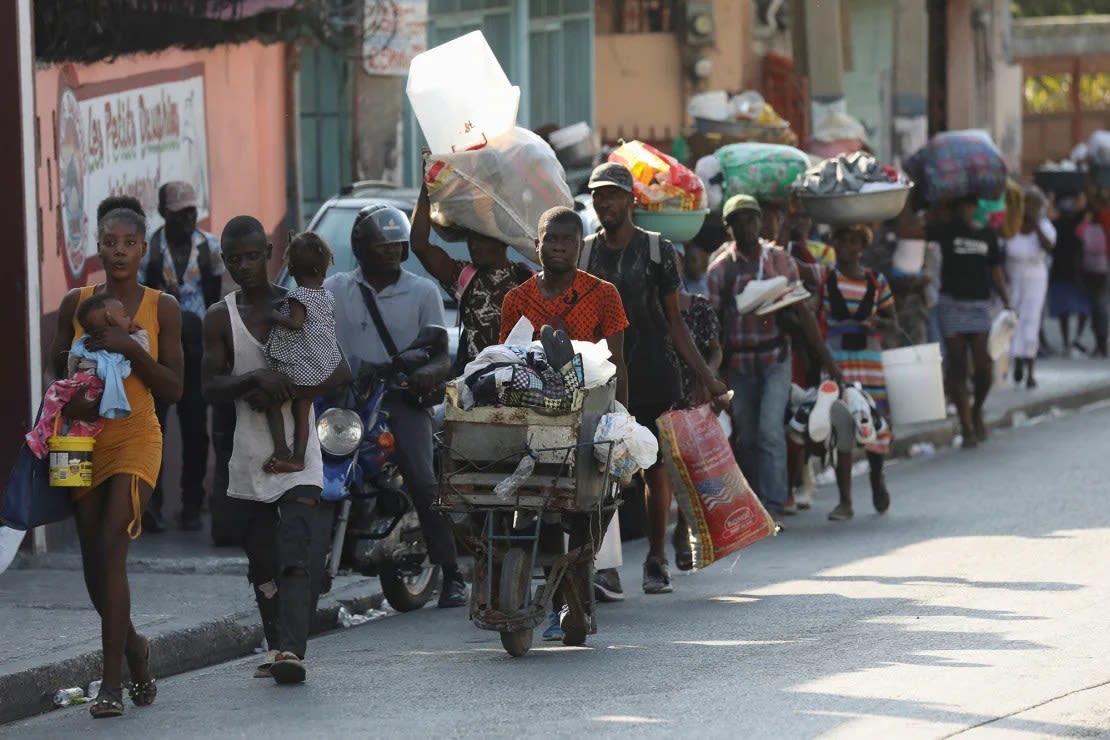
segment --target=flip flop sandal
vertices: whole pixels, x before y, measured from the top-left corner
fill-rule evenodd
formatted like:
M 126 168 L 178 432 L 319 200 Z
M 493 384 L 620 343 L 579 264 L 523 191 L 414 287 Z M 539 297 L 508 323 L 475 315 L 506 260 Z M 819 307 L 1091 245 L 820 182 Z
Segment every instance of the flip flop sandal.
M 127 685 L 127 691 L 134 705 L 139 707 L 153 705 L 157 695 L 156 678 L 151 677 L 144 681 L 130 681 Z M 132 675 L 138 672 L 150 675 L 149 665 L 150 661 L 151 643 L 147 640 L 145 655 L 140 663 L 146 670 L 139 671 L 131 670 Z
M 122 686 L 111 688 L 102 686 L 98 695 L 89 708 L 89 712 L 94 719 L 119 717 L 124 714 L 124 706 L 122 700 Z
M 836 506 L 833 511 L 829 513 L 828 518 L 831 521 L 847 521 L 852 519 L 854 515 L 852 508 L 841 504 Z
M 270 650 L 266 655 L 264 662 L 258 666 L 254 674 L 254 678 L 272 678 L 271 669 L 274 662 L 279 653 L 277 650 Z

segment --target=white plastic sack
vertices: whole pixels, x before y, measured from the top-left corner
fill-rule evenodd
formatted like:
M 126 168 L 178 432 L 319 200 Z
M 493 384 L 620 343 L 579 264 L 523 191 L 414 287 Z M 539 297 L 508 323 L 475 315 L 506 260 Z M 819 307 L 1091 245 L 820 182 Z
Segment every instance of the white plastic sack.
M 997 362 L 1008 355 L 1013 336 L 1018 324 L 1018 317 L 1015 311 L 1009 310 L 1003 310 L 995 318 L 992 324 L 988 340 L 988 351 L 993 361 Z
M 713 155 L 708 155 L 699 159 L 695 164 L 695 173 L 702 181 L 706 187 L 707 204 L 711 211 L 719 212 L 722 205 L 724 195 L 723 190 L 723 170 L 719 159 Z
M 658 441 L 651 431 L 638 423 L 624 408 L 620 403 L 614 402 L 615 410 L 601 417 L 594 434 L 594 456 L 601 466 L 609 463 L 613 473 L 625 483 L 630 482 L 634 474 L 640 470 L 650 468 L 658 459 L 659 450 Z
M 519 347 L 526 347 L 532 343 L 532 339 L 535 334 L 535 327 L 526 316 L 521 316 L 507 337 L 504 345 Z
M 594 570 L 602 570 L 622 567 L 623 563 L 622 546 L 619 522 L 619 516 L 614 515 L 603 537 L 602 543 L 595 555 Z M 564 548 L 569 550 L 569 535 L 564 534 Z
M 554 206 L 572 207 L 573 202 L 562 165 L 549 145 L 537 135 L 523 128 L 517 127 L 507 133 L 490 140 L 486 146 L 476 150 L 432 154 L 425 179 L 433 207 L 432 218 L 442 225 L 452 224 L 504 241 L 530 260 L 537 261 L 534 242 L 540 215 Z

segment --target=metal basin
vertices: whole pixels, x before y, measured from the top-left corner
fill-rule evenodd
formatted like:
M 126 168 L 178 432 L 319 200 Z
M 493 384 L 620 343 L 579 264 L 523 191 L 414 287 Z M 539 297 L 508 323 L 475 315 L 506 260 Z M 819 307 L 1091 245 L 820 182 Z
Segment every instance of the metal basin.
M 798 201 L 815 222 L 836 225 L 867 224 L 885 221 L 894 218 L 903 210 L 912 186 L 908 186 L 901 188 L 864 193 L 818 195 L 796 190 Z

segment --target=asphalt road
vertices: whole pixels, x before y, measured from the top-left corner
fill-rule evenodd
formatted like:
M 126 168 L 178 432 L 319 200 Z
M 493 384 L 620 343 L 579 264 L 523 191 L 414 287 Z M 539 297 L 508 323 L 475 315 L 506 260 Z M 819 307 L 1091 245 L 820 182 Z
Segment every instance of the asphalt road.
M 998 434 L 975 452 L 953 451 L 891 468 L 893 507 L 885 517 L 871 514 L 866 479 L 858 480 L 857 520 L 842 525 L 824 521 L 835 495 L 823 489 L 816 510 L 788 520 L 789 530 L 701 573 L 677 577 L 674 595 L 647 597 L 638 592 L 642 545 L 626 546 L 623 576 L 630 595 L 624 604 L 602 606 L 600 631 L 585 649 L 538 643 L 527 657 L 513 660 L 502 651 L 497 635 L 472 628 L 462 612 L 427 609 L 323 636 L 310 644 L 308 685 L 284 688 L 251 676 L 255 661 L 242 660 L 166 679 L 153 708 L 128 708 L 123 719 L 93 722 L 83 708 L 67 709 L 1 728 L 0 735 L 22 738 L 373 737 L 665 736 L 670 737 L 944 737 L 962 733 L 975 737 L 1110 736 L 1110 567 L 1110 447 L 1106 444 L 1110 410 L 1103 408 Z

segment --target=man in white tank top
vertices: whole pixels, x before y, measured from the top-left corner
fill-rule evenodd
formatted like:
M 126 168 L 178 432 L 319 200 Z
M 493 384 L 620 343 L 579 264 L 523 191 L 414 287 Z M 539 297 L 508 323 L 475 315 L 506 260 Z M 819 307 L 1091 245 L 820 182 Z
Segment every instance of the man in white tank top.
M 317 514 L 323 476 L 322 461 L 313 418 L 309 426 L 313 433 L 306 451 L 304 471 L 276 475 L 263 471 L 273 449 L 265 408 L 281 403 L 290 445 L 293 427 L 289 402 L 297 391 L 289 379 L 268 369 L 265 350 L 274 305 L 286 290 L 269 282 L 267 266 L 271 251 L 263 226 L 254 218 L 240 216 L 231 220 L 224 229 L 221 246 L 228 271 L 240 289 L 209 309 L 204 322 L 203 389 L 209 403 L 234 403 L 236 418 L 227 494 L 241 511 L 238 518 L 245 522 L 244 545 L 249 562 L 248 577 L 253 586 L 270 652 L 255 676 L 272 677 L 279 683 L 297 683 L 305 680 L 304 658 L 311 616 L 318 593 L 329 522 Z M 316 395 L 351 379 L 349 369 L 343 362 L 325 386 L 304 391 Z

